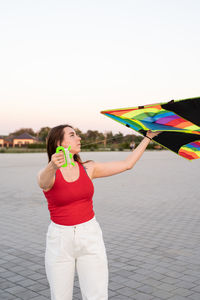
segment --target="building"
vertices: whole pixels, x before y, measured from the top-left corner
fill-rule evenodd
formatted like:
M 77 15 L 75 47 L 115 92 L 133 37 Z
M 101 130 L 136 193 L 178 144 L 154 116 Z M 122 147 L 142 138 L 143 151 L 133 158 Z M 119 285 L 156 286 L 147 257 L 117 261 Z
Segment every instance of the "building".
M 4 147 L 4 137 L 2 136 L 0 136 L 0 147 Z
M 15 147 L 19 147 L 28 146 L 26 145 L 36 143 L 38 142 L 36 138 L 27 133 L 24 133 L 18 136 L 14 136 L 12 140 L 13 140 L 12 142 L 12 146 Z
M 0 147 L 26 147 L 28 144 L 39 143 L 39 142 L 36 138 L 32 136 L 28 133 L 22 133 L 21 135 L 15 136 L 11 135 L 7 137 L 3 136 L 0 136 Z

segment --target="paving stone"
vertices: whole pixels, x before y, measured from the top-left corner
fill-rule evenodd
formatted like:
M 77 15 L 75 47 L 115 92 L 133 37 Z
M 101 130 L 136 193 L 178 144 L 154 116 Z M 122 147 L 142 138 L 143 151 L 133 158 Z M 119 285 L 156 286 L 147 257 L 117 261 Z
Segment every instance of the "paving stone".
M 14 267 L 12 267 L 12 271 L 21 275 L 21 272 L 25 270 L 24 267 L 18 266 L 18 265 Z
M 193 294 L 188 296 L 187 299 L 194 300 L 199 300 L 200 298 L 200 293 L 193 293 Z
M 45 279 L 39 279 L 39 283 L 46 286 L 50 286 L 49 285 L 47 278 L 43 278 Z
M 168 298 L 168 300 L 187 300 L 187 298 L 182 296 L 175 295 L 175 296 Z
M 25 269 L 26 270 L 22 270 L 20 273 L 20 275 L 25 276 L 23 277 L 27 277 L 29 275 L 34 275 L 35 273 L 35 272 L 31 270 Z
M 200 285 L 200 280 L 198 280 L 193 283 L 196 285 Z
M 111 297 L 111 299 L 116 300 L 130 300 L 131 298 L 123 295 L 119 295 L 117 296 Z
M 18 285 L 25 287 L 28 287 L 36 283 L 34 282 L 36 281 L 34 281 L 30 279 L 24 279 L 26 280 L 18 281 Z
M 50 299 L 50 290 L 49 289 L 45 289 L 47 290 L 38 291 L 38 294 L 46 297 Z
M 125 278 L 129 278 L 129 276 L 133 275 L 131 274 L 133 273 L 124 269 L 122 269 L 118 271 L 117 274 L 121 276 L 124 276 Z
M 16 292 L 16 296 L 24 300 L 28 300 L 37 296 L 38 296 L 38 294 L 32 291 L 26 290 L 28 291 L 17 293 Z
M 143 282 L 147 277 L 147 276 L 140 274 L 135 273 L 131 275 L 130 274 L 129 278 L 139 282 Z
M 180 279 L 180 277 L 183 281 L 185 279 L 181 277 L 183 277 L 182 274 L 182 273 L 177 272 L 170 270 L 171 271 L 167 271 L 165 274 L 170 277 Z
M 181 281 L 178 279 L 170 277 L 166 277 L 162 279 L 161 278 L 161 283 L 174 284 L 177 286 L 178 286 L 178 284 L 182 282 L 183 281 Z
M 118 295 L 118 292 L 117 291 L 113 291 L 109 289 L 108 292 L 108 296 L 109 300 L 110 298 Z M 80 295 L 80 292 L 79 293 Z M 82 300 L 82 297 L 81 298 Z
M 141 293 L 139 293 L 135 295 L 134 294 L 133 299 L 138 300 L 150 300 L 154 299 L 154 297 L 150 295 Z
M 200 285 L 196 286 L 191 289 L 193 292 L 199 292 L 200 294 Z
M 26 292 L 27 291 L 24 287 L 18 286 L 16 284 L 16 286 L 8 288 L 5 289 L 5 291 L 11 294 L 14 294 L 15 295 L 20 292 Z
M 5 300 L 12 300 L 16 299 L 16 296 L 1 290 L 0 291 L 0 299 Z
M 42 274 L 36 273 L 29 275 L 27 275 L 27 278 L 29 278 L 33 280 L 38 280 L 43 279 L 46 277 Z
M 9 280 L 11 282 L 15 282 L 16 283 L 23 280 L 26 280 L 26 278 L 20 275 L 16 274 L 15 275 L 7 278 L 7 280 Z
M 196 283 L 197 282 L 193 282 L 183 281 L 182 280 L 176 283 L 175 284 L 176 287 L 180 287 L 185 288 L 189 290 L 197 286 Z
M 157 272 L 151 272 L 151 275 L 150 273 L 149 277 L 154 279 L 157 280 L 161 280 L 166 277 L 166 276 Z
M 28 286 L 29 290 L 31 290 L 35 292 L 41 291 L 47 289 L 47 287 L 46 286 L 39 283 L 36 283 L 33 285 Z
M 161 285 L 163 283 L 159 281 L 151 278 L 147 278 L 144 280 L 142 280 L 142 283 L 155 287 L 157 287 Z
M 168 292 L 175 290 L 176 288 L 176 286 L 169 284 L 164 283 L 164 284 L 159 285 L 159 289 L 165 290 L 166 291 L 170 291 Z
M 198 278 L 190 275 L 186 275 L 182 277 L 181 276 L 181 280 L 190 282 L 194 282 L 197 281 Z
M 199 267 L 198 270 L 192 270 L 188 269 L 190 270 L 185 269 L 183 273 L 187 275 L 190 275 L 195 277 L 196 276 L 198 278 L 200 278 L 200 276 Z
M 123 287 L 125 288 L 118 289 L 117 292 L 122 295 L 129 296 L 127 297 L 132 297 L 132 296 L 137 294 L 138 292 L 134 289 L 132 289 L 128 287 Z
M 173 296 L 173 294 L 163 290 L 158 289 L 160 290 L 158 290 L 154 292 L 153 293 L 152 295 L 156 297 L 158 297 L 162 299 L 168 299 Z
M 15 286 L 15 283 L 13 283 L 9 281 L 5 281 L 7 280 L 0 282 L 0 289 L 4 290 L 5 289 L 10 288 Z
M 4 271 L 6 272 L 1 272 L 0 274 L 0 278 L 8 278 L 14 276 L 12 275 L 16 275 L 12 272 L 10 271 Z
M 124 287 L 124 284 L 123 283 L 119 283 L 111 281 L 109 284 L 109 289 L 113 291 L 117 290 Z
M 124 284 L 123 283 L 129 280 L 128 279 L 127 277 L 120 276 L 116 275 L 118 276 L 112 276 L 112 280 L 115 282 Z
M 16 264 L 12 262 L 5 261 L 4 263 L 0 261 L 2 267 L 5 267 L 7 269 L 15 268 L 16 266 Z
M 185 297 L 190 295 L 193 294 L 192 290 L 190 290 L 182 288 L 177 288 L 179 289 L 174 290 L 174 293 L 178 295 L 183 296 Z
M 152 294 L 155 290 L 156 292 L 156 288 L 152 286 L 148 285 L 144 285 L 135 289 L 139 292 L 142 292 L 148 294 Z
M 34 300 L 47 300 L 48 299 L 49 300 L 49 298 L 42 296 L 38 296 L 30 299 L 31 300 L 33 299 Z
M 136 288 L 142 286 L 143 284 L 138 282 L 134 280 L 129 280 L 123 283 L 125 286 L 128 286 L 132 288 Z

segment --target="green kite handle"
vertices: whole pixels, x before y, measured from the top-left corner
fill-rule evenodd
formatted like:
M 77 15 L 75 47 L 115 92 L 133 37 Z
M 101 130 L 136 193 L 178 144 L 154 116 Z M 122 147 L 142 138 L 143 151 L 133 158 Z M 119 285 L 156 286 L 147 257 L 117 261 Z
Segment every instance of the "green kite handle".
M 56 153 L 59 153 L 59 151 L 63 151 L 65 159 L 65 164 L 62 165 L 62 167 L 66 167 L 68 164 L 68 163 L 72 165 L 73 166 L 75 166 L 74 162 L 71 161 L 71 160 L 73 156 L 71 155 L 73 154 L 68 151 L 71 149 L 71 146 L 70 146 L 67 148 L 66 149 L 62 146 L 58 146 L 56 149 Z
M 59 153 L 61 149 L 61 151 L 63 151 L 65 159 L 65 164 L 62 165 L 62 167 L 66 167 L 67 165 L 67 160 L 65 150 L 66 149 L 62 146 L 58 146 L 56 149 L 56 153 Z

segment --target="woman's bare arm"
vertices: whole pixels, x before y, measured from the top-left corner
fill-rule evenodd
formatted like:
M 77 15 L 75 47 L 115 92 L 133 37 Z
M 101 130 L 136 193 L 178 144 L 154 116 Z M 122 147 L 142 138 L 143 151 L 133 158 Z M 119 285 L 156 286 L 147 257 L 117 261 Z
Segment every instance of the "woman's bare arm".
M 59 153 L 54 153 L 51 158 L 51 160 L 48 164 L 47 167 L 42 170 L 38 173 L 38 178 L 37 176 L 39 186 L 43 189 L 45 190 L 49 189 L 53 186 L 55 179 L 55 174 L 58 168 L 60 168 L 65 162 L 63 151 Z
M 44 190 L 50 189 L 53 185 L 54 183 L 56 170 L 52 163 L 53 162 L 49 162 L 49 163 L 46 168 L 43 169 L 39 172 L 37 177 L 38 185 Z
M 132 169 L 136 162 L 137 162 L 144 152 L 150 141 L 150 139 L 145 137 L 135 150 L 132 151 L 125 160 L 119 161 L 114 161 L 102 163 L 100 162 L 94 162 L 91 164 L 93 169 L 92 172 L 92 179 L 96 178 L 110 176 L 121 173 L 121 172 Z
M 89 168 L 93 169 L 89 172 L 91 173 L 91 178 L 96 178 L 109 176 L 114 175 L 133 168 L 133 167 L 142 155 L 144 152 L 150 141 L 150 139 L 154 137 L 160 133 L 161 132 L 151 132 L 150 129 L 147 133 L 147 137 L 145 137 L 137 147 L 125 160 L 102 163 L 96 162 L 90 163 Z

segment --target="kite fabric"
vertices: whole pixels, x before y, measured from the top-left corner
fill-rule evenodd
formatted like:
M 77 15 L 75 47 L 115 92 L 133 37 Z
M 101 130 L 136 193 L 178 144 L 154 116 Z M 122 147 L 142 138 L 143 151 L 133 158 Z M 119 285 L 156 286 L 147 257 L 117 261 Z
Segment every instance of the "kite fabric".
M 101 113 L 124 125 L 133 129 L 144 136 L 148 130 L 155 131 L 162 131 L 159 135 L 154 137 L 153 140 L 164 147 L 189 160 L 197 159 L 200 158 L 200 97 L 195 98 L 178 100 L 172 100 L 168 102 L 141 106 L 136 107 L 116 109 L 101 111 Z

